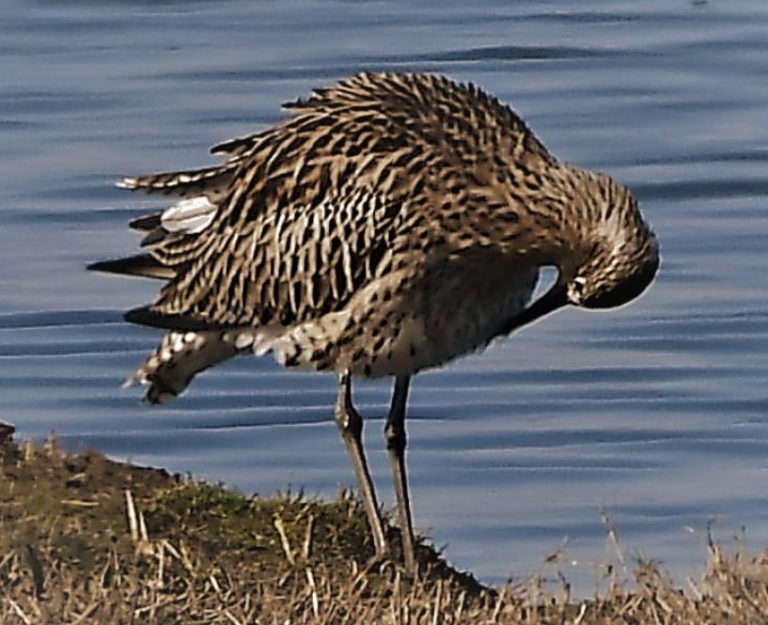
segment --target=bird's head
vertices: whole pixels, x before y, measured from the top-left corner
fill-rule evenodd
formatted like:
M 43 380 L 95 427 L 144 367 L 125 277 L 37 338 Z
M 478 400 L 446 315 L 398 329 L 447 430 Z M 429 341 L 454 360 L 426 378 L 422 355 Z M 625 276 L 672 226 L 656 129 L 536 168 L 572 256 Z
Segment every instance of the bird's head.
M 586 309 L 606 309 L 621 306 L 635 299 L 645 291 L 654 279 L 659 266 L 659 251 L 657 239 L 643 219 L 635 199 L 629 191 L 606 176 L 591 175 L 590 181 L 595 187 L 581 219 L 574 219 L 574 226 L 571 231 L 571 247 L 564 252 L 558 266 L 558 279 L 547 292 L 505 326 L 506 333 L 532 322 L 557 309 L 569 304 Z
M 651 283 L 655 276 L 659 266 L 658 244 L 652 232 L 646 230 L 631 243 L 597 251 L 575 270 L 571 276 L 562 275 L 567 303 L 587 309 L 605 309 L 621 306 L 633 300 L 643 293 Z

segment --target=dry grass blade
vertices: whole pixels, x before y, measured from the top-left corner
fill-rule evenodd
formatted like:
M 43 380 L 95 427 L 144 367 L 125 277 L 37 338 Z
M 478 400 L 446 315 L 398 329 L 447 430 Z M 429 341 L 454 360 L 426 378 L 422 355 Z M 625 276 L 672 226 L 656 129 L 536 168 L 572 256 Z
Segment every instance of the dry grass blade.
M 10 605 L 16 615 L 22 620 L 25 625 L 32 625 L 32 622 L 17 603 L 12 599 L 8 598 L 9 605 Z
M 315 618 L 319 618 L 319 601 L 317 589 L 317 584 L 316 586 L 314 575 L 311 568 L 306 568 L 306 575 L 311 591 L 311 600 L 313 613 Z
M 126 511 L 129 531 L 132 542 L 138 543 L 140 537 L 139 532 L 138 520 L 133 496 L 130 490 L 126 488 L 125 493 Z
M 273 524 L 279 535 L 281 546 L 288 562 L 292 565 L 296 564 L 295 558 L 287 535 L 283 521 L 279 514 L 275 514 Z
M 420 550 L 422 575 L 416 580 L 403 576 L 398 564 L 372 562 L 365 517 L 357 501 L 347 498 L 325 503 L 296 498 L 250 499 L 216 486 L 184 482 L 160 472 L 110 462 L 97 454 L 67 457 L 50 444 L 45 450 L 7 444 L 0 449 L 0 623 L 31 625 L 165 623 L 204 624 L 403 625 L 607 625 L 756 625 L 768 622 L 768 555 L 749 557 L 741 548 L 732 556 L 711 538 L 707 573 L 684 594 L 652 562 L 642 561 L 635 568 L 635 584 L 617 583 L 606 596 L 573 603 L 564 580 L 564 591 L 554 595 L 537 579 L 522 587 L 485 588 L 449 567 L 433 550 Z M 100 501 L 97 507 L 67 506 L 66 500 Z
M 302 548 L 302 556 L 305 561 L 311 558 L 314 527 L 315 520 L 314 515 L 310 513 L 308 519 L 305 533 L 305 537 Z
M 434 603 L 432 621 L 432 625 L 438 625 L 441 619 L 441 615 L 442 591 L 443 587 L 442 583 L 438 580 L 436 591 Z

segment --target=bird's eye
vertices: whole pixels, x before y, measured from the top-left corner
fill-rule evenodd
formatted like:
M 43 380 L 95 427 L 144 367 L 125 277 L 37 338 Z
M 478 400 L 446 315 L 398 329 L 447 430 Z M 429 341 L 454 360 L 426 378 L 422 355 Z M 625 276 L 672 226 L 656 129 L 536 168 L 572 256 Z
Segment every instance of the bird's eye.
M 569 296 L 573 303 L 579 303 L 583 298 L 586 284 L 586 280 L 582 277 L 575 277 L 571 282 L 569 286 Z

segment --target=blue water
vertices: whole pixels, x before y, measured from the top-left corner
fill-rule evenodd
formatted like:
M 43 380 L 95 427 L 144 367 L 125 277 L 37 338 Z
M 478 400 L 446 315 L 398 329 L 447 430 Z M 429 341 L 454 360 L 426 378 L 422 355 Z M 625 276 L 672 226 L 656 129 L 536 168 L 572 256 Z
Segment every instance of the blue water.
M 610 314 L 563 311 L 487 351 L 416 379 L 412 394 L 409 457 L 416 525 L 429 533 L 451 561 L 490 582 L 537 572 L 548 555 L 565 544 L 560 570 L 588 590 L 609 556 L 599 513 L 606 510 L 628 555 L 642 553 L 661 561 L 680 580 L 699 571 L 708 521 L 724 540 L 743 525 L 754 548 L 768 546 L 768 300 L 768 79 L 768 4 L 760 1 L 424 2 L 234 1 L 4 1 L 0 30 L 0 419 L 15 423 L 22 436 L 41 437 L 54 430 L 74 449 L 97 447 L 114 457 L 164 467 L 267 494 L 289 486 L 327 497 L 354 481 L 330 414 L 336 388 L 333 377 L 281 371 L 270 359 L 237 359 L 200 377 L 186 396 L 166 408 L 150 409 L 118 385 L 160 337 L 158 333 L 122 323 L 121 310 L 149 302 L 158 284 L 87 274 L 86 262 L 133 252 L 136 241 L 125 222 L 163 203 L 113 188 L 120 175 L 208 164 L 211 143 L 253 131 L 281 118 L 278 104 L 361 69 L 426 70 L 476 82 L 514 106 L 558 157 L 608 172 L 634 189 L 663 246 L 663 267 L 657 282 L 641 300 Z M 391 502 L 388 468 L 379 435 L 390 389 L 382 383 L 358 385 L 357 401 L 368 422 L 369 453 L 384 502 Z

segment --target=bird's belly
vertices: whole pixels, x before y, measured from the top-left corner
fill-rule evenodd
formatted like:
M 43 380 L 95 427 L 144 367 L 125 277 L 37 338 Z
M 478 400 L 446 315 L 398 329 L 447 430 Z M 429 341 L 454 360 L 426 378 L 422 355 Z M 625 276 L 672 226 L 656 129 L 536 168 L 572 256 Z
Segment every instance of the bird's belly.
M 389 369 L 385 367 L 373 373 L 380 375 L 393 375 L 413 373 L 420 370 L 441 365 L 458 357 L 486 347 L 495 336 L 505 321 L 521 312 L 529 302 L 538 277 L 538 271 L 520 273 L 512 280 L 496 283 L 480 280 L 474 285 L 463 284 L 461 288 L 438 288 L 430 294 L 426 313 L 422 318 L 413 320 L 413 327 L 402 333 L 396 339 L 396 352 L 402 356 Z M 401 343 L 408 343 L 407 347 Z
M 359 293 L 345 309 L 287 328 L 269 344 L 281 364 L 340 372 L 348 371 L 357 376 L 374 377 L 410 374 L 445 363 L 459 356 L 485 347 L 506 320 L 522 311 L 529 302 L 538 277 L 538 269 L 530 268 L 500 277 L 481 272 L 471 276 L 436 275 L 418 288 L 397 292 L 401 278 L 395 275 L 371 285 Z M 394 296 L 382 298 L 382 293 L 394 292 Z

